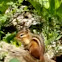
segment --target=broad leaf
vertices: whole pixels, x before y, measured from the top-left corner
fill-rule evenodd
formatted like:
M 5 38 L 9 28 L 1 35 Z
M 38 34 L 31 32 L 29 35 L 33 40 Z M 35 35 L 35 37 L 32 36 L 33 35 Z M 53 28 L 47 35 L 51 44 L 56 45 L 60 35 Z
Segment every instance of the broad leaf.
M 7 33 L 5 37 L 2 39 L 5 41 L 9 43 L 10 43 L 11 40 L 14 39 L 14 38 L 16 34 L 16 32 L 12 33 L 11 35 L 11 33 Z
M 61 4 L 61 0 L 55 0 L 55 9 L 59 8 Z
M 49 0 L 50 7 L 50 11 L 49 11 L 51 15 L 54 15 L 55 13 L 55 0 L 51 1 L 53 0 Z
M 8 7 L 7 3 L 13 1 L 14 2 L 18 0 L 0 0 L 0 12 L 2 13 L 6 12 L 5 11 Z
M 56 11 L 57 11 L 57 15 L 62 18 L 62 2 L 60 6 Z
M 22 0 L 18 0 L 19 3 L 22 3 L 24 1 Z
M 28 0 L 38 12 L 40 15 L 42 10 L 41 4 L 38 3 L 40 2 L 33 0 Z
M 39 3 L 42 5 L 47 9 L 49 8 L 49 0 L 39 0 Z
M 20 62 L 18 59 L 14 58 L 9 61 L 10 62 Z

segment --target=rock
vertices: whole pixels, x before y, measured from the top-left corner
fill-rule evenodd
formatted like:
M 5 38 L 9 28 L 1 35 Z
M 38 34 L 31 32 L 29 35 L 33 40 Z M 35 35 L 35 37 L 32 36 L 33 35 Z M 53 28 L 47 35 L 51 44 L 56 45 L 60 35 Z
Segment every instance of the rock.
M 4 62 L 9 62 L 12 58 L 16 58 L 21 62 L 21 61 L 24 62 L 41 62 L 37 59 L 36 59 L 30 55 L 29 51 L 23 49 L 25 48 L 23 46 L 19 47 L 14 46 L 16 45 L 9 44 L 3 41 L 1 42 L 0 43 L 0 58 L 1 60 L 4 56 Z M 55 61 L 49 58 L 47 54 L 44 55 L 45 61 L 46 62 L 55 62 Z

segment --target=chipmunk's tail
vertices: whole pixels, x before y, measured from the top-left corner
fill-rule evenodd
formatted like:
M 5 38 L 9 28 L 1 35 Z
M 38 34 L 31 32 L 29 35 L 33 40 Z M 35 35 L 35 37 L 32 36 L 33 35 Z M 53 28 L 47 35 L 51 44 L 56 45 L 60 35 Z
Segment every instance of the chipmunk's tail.
M 23 56 L 23 57 L 26 61 L 27 62 L 37 62 L 28 54 L 26 55 Z

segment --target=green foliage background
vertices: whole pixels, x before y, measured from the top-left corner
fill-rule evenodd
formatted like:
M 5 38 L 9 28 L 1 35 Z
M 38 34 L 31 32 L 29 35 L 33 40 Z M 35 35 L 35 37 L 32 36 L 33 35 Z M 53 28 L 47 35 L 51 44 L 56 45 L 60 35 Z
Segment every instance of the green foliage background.
M 10 21 L 9 23 L 9 19 L 10 19 L 12 14 L 16 12 L 17 10 L 18 5 L 22 6 L 21 5 L 21 3 L 24 1 L 22 0 L 0 0 L 0 40 L 3 40 L 9 43 L 11 43 L 17 46 L 18 44 L 20 47 L 21 43 L 20 43 L 15 40 L 14 41 L 15 34 L 16 36 L 16 30 L 14 33 L 6 32 L 5 34 L 4 30 L 6 30 L 2 28 L 7 27 L 8 24 L 9 26 Z M 5 12 L 9 7 L 13 7 L 14 9 L 7 14 Z M 3 35 L 3 39 L 2 37 Z
M 42 32 L 44 36 L 45 42 L 45 44 L 46 46 L 50 44 L 55 41 L 56 42 L 58 40 L 62 37 L 62 0 L 26 0 L 29 4 L 30 2 L 30 6 L 32 6 L 31 9 L 33 6 L 33 9 L 31 11 L 35 14 L 39 15 L 40 17 L 41 15 L 41 20 L 40 24 L 34 25 L 33 24 L 30 28 L 32 32 L 34 29 L 35 29 L 38 34 L 38 32 L 41 33 Z M 21 43 L 20 42 L 16 42 L 18 41 L 14 39 L 15 36 L 17 31 L 16 31 L 12 33 L 8 32 L 4 32 L 4 29 L 3 28 L 5 27 L 10 23 L 9 20 L 11 18 L 11 14 L 12 15 L 17 12 L 17 11 L 21 13 L 21 12 L 30 10 L 30 9 L 29 10 L 27 4 L 23 11 L 17 8 L 24 5 L 21 3 L 24 3 L 24 0 L 0 0 L 0 42 L 2 40 L 8 43 L 10 43 L 17 46 L 21 46 Z M 12 8 L 14 9 L 7 14 L 5 12 L 9 7 L 10 9 Z M 10 62 L 20 62 L 15 58 L 13 59 L 11 59 Z
M 31 5 L 35 8 L 31 10 L 33 11 L 33 12 L 39 15 L 43 18 L 43 23 L 41 19 L 41 25 L 39 25 L 39 28 L 35 28 L 37 29 L 35 30 L 39 31 L 37 30 L 40 29 L 39 32 L 41 31 L 44 35 L 45 42 L 47 45 L 51 43 L 52 41 L 57 40 L 62 36 L 61 30 L 62 32 L 61 26 L 62 28 L 62 0 L 52 0 L 54 1 L 50 0 L 27 0 L 30 4 L 31 2 L 30 6 Z M 22 11 L 17 8 L 17 7 L 22 5 L 21 2 L 22 4 L 23 0 L 0 0 L 0 39 L 1 41 L 1 37 L 4 33 L 5 36 L 7 34 L 3 32 L 2 28 L 6 25 L 7 25 L 9 21 L 10 15 L 14 13 L 18 10 L 18 11 Z M 5 11 L 10 7 L 14 7 L 13 11 L 8 14 L 5 14 Z M 33 28 L 30 30 L 33 30 L 34 29 L 34 25 L 30 28 Z M 26 11 L 28 6 L 23 10 Z
M 62 34 L 61 34 L 62 20 L 62 11 L 61 13 L 62 9 L 62 0 L 52 0 L 54 1 L 50 0 L 28 0 L 33 6 L 37 12 L 38 15 L 42 16 L 44 20 L 43 24 L 43 28 L 42 29 L 45 36 L 45 40 L 46 44 L 50 44 L 52 40 L 53 41 L 56 40 L 56 39 L 61 37 Z

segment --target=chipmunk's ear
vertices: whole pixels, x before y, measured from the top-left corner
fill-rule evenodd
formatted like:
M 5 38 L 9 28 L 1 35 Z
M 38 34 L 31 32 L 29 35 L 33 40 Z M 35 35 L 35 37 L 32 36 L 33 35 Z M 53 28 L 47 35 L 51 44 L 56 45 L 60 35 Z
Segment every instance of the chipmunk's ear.
M 23 30 L 25 33 L 30 33 L 30 30 L 28 28 L 24 27 Z
M 31 32 L 30 29 L 26 29 L 26 30 L 29 34 Z
M 30 32 L 29 28 L 24 27 L 23 30 L 29 32 Z
M 28 32 L 31 32 L 29 31 L 31 30 L 27 29 Z

